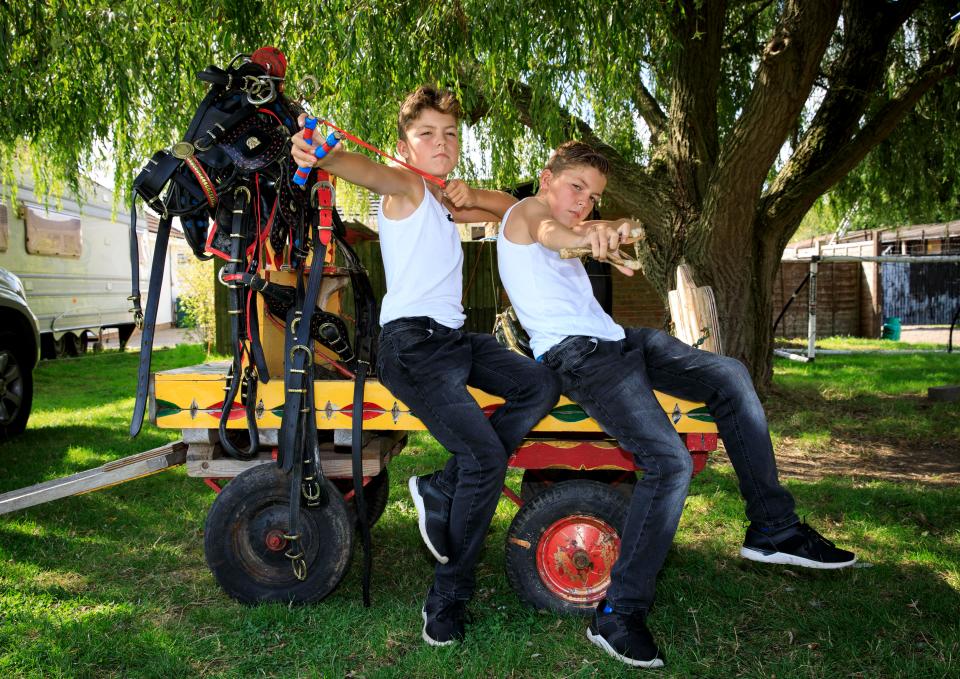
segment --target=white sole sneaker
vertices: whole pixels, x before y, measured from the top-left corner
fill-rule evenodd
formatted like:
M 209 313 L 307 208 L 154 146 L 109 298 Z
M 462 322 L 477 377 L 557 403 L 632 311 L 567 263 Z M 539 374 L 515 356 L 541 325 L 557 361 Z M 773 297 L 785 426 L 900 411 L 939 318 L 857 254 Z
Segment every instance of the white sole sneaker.
M 856 557 L 848 561 L 831 563 L 816 561 L 781 552 L 766 553 L 749 547 L 743 546 L 740 551 L 741 557 L 754 561 L 765 563 L 785 565 L 791 565 L 814 569 L 832 570 L 846 568 L 856 563 Z
M 594 635 L 588 626 L 586 634 L 588 640 L 603 650 L 610 656 L 630 666 L 635 667 L 649 669 L 659 668 L 664 666 L 663 660 L 658 657 L 648 661 L 638 660 L 622 655 L 612 648 L 605 638 L 600 635 Z
M 426 629 L 427 625 L 427 615 L 424 607 L 422 610 L 422 617 L 424 622 L 422 630 L 422 638 L 428 645 L 436 647 L 441 647 L 453 645 L 457 641 L 451 640 L 443 642 L 435 640 L 429 636 Z
M 448 563 L 449 557 L 440 555 L 430 540 L 427 533 L 426 526 L 426 512 L 422 496 L 420 494 L 417 485 L 417 481 L 418 477 L 412 476 L 408 481 L 408 488 L 416 510 L 418 518 L 418 525 L 422 540 L 430 552 L 439 563 L 444 564 Z

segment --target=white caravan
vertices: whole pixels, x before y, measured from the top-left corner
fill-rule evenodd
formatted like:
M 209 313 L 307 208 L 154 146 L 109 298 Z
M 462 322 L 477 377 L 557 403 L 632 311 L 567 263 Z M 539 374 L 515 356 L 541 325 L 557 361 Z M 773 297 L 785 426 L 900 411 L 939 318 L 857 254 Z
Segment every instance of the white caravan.
M 88 345 L 100 340 L 104 329 L 117 328 L 122 346 L 134 331 L 133 317 L 130 312 L 131 274 L 129 255 L 129 212 L 122 210 L 112 216 L 112 193 L 101 185 L 89 184 L 82 201 L 68 194 L 59 199 L 42 200 L 35 194 L 31 176 L 20 176 L 15 196 L 7 187 L 0 188 L 0 266 L 16 274 L 23 283 L 30 306 L 38 320 L 43 356 L 74 355 L 85 351 Z M 187 247 L 175 231 L 171 236 L 157 319 L 158 328 L 171 324 L 174 318 L 171 263 L 178 261 L 176 254 Z M 141 291 L 145 302 L 157 220 L 145 218 L 142 210 L 138 216 L 138 230 Z

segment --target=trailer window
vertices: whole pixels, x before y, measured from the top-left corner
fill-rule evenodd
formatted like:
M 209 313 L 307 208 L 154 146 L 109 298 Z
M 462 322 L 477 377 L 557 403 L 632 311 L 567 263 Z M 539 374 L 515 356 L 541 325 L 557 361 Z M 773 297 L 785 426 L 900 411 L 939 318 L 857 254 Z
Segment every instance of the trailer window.
M 79 218 L 60 213 L 44 211 L 31 207 L 26 210 L 26 249 L 29 254 L 46 255 L 79 258 L 82 252 L 82 244 L 81 223 Z
M 9 235 L 8 210 L 6 205 L 0 203 L 0 252 L 4 252 L 8 249 Z

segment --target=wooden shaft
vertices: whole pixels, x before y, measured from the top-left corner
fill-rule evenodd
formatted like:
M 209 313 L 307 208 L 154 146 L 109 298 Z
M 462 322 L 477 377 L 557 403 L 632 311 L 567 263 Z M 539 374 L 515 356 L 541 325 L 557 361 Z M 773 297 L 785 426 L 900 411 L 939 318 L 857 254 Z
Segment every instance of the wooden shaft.
M 641 263 L 630 258 L 620 251 L 609 251 L 605 260 L 615 265 L 622 266 L 637 271 L 641 270 Z M 559 252 L 561 259 L 571 259 L 592 255 L 592 249 L 589 247 L 581 247 L 577 248 L 562 248 Z

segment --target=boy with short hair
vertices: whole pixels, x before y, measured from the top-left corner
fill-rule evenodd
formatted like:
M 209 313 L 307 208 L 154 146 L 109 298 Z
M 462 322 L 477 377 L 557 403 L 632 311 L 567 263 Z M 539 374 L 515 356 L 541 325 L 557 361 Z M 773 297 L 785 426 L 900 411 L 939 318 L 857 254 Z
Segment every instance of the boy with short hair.
M 386 166 L 337 147 L 319 163 L 300 133 L 294 136 L 292 155 L 300 166 L 321 166 L 330 173 L 382 195 L 378 223 L 387 287 L 381 308 L 378 377 L 413 412 L 452 455 L 449 465 L 456 473 L 410 480 L 424 537 L 428 537 L 426 519 L 437 544 L 431 549 L 440 562 L 423 608 L 423 638 L 429 645 L 449 645 L 464 638 L 464 605 L 473 593 L 475 566 L 502 489 L 508 459 L 530 429 L 558 402 L 559 384 L 554 372 L 500 346 L 492 335 L 461 331 L 465 317 L 461 303 L 463 252 L 455 222 L 498 221 L 515 199 L 501 192 L 472 189 L 459 180 L 448 180 L 443 191 L 409 169 Z M 440 178 L 447 178 L 459 160 L 459 104 L 451 92 L 425 84 L 409 95 L 399 109 L 397 152 L 410 166 Z M 467 384 L 504 398 L 505 403 L 488 419 L 467 390 Z
M 594 258 L 603 259 L 627 239 L 634 224 L 628 221 L 586 221 L 605 188 L 609 162 L 600 154 L 582 142 L 566 142 L 556 150 L 542 173 L 539 193 L 511 207 L 504 216 L 498 242 L 499 274 L 538 360 L 559 373 L 563 393 L 577 403 L 632 455 L 644 472 L 635 487 L 606 599 L 600 602 L 587 631 L 588 638 L 618 660 L 635 667 L 660 667 L 664 660 L 645 623 L 654 601 L 655 582 L 677 530 L 692 472 L 692 458 L 652 392 L 656 388 L 688 400 L 707 402 L 738 477 L 750 524 L 740 555 L 748 559 L 816 568 L 840 568 L 854 564 L 854 553 L 839 549 L 796 516 L 792 495 L 780 485 L 765 415 L 745 366 L 734 359 L 694 349 L 661 331 L 647 328 L 621 328 L 598 305 L 581 261 L 559 258 L 559 249 L 591 246 Z

